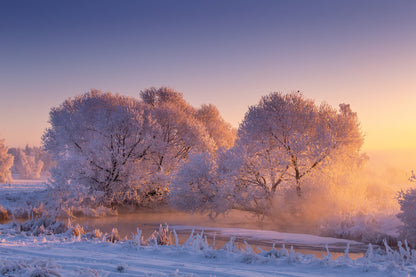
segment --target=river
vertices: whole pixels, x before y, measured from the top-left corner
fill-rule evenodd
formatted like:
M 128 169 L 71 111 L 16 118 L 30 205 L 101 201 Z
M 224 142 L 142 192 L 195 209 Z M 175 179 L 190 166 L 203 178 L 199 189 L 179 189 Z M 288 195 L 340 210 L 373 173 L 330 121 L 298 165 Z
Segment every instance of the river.
M 97 218 L 78 218 L 73 220 L 73 224 L 78 223 L 89 231 L 96 229 L 109 233 L 113 228 L 117 228 L 120 236 L 130 238 L 136 233 L 138 228 L 142 231 L 142 235 L 146 239 L 155 231 L 159 229 L 160 224 L 169 226 L 170 231 L 175 229 L 180 244 L 184 243 L 191 233 L 193 229 L 197 232 L 204 232 L 210 245 L 215 241 L 215 248 L 219 249 L 233 237 L 240 246 L 245 244 L 244 241 L 250 244 L 255 252 L 260 252 L 259 248 L 263 250 L 270 250 L 274 244 L 279 250 L 285 243 L 285 247 L 289 250 L 292 245 L 295 251 L 304 254 L 312 254 L 319 258 L 327 254 L 325 247 L 327 245 L 334 259 L 343 255 L 348 243 L 347 241 L 302 234 L 277 232 L 270 222 L 259 222 L 246 215 L 223 216 L 214 220 L 207 217 L 180 213 L 162 212 L 155 213 L 138 212 L 127 214 L 121 214 L 117 216 L 113 216 Z M 356 259 L 363 256 L 368 246 L 358 242 L 350 241 L 349 258 Z

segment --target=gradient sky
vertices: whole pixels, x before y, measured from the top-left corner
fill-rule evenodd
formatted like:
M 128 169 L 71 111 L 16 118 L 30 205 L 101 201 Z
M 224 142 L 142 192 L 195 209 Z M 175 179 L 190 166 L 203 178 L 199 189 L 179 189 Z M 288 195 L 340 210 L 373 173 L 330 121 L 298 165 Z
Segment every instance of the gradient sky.
M 357 112 L 366 136 L 365 150 L 416 148 L 416 1 L 347 0 L 327 1 L 245 1 L 241 0 L 207 1 L 55 1 L 10 1 L 0 1 L 0 138 L 5 138 L 8 146 L 40 145 L 40 137 L 46 127 L 50 108 L 58 105 L 68 98 L 95 88 L 137 97 L 140 90 L 153 86 L 169 86 L 181 91 L 189 102 L 196 106 L 210 102 L 217 106 L 226 120 L 237 127 L 249 105 L 257 104 L 261 96 L 273 91 L 289 92 L 298 90 L 318 102 L 325 101 L 335 106 L 341 103 L 350 103 L 353 110 Z

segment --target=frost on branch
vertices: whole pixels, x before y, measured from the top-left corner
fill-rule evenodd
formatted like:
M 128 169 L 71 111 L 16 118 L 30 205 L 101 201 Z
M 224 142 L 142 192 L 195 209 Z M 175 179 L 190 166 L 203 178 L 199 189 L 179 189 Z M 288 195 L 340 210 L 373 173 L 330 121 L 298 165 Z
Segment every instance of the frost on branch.
M 304 184 L 314 185 L 310 177 L 316 178 L 318 171 L 329 175 L 335 165 L 346 164 L 344 169 L 353 168 L 363 160 L 360 151 L 363 139 L 357 116 L 347 104 L 341 104 L 339 111 L 326 104 L 317 105 L 299 93 L 286 94 L 273 93 L 262 98 L 258 105 L 250 107 L 238 130 L 237 139 L 231 148 L 215 148 L 216 152 L 205 154 L 195 153 L 188 162 L 182 164 L 172 183 L 171 203 L 179 209 L 202 212 L 207 212 L 212 215 L 233 208 L 250 211 L 262 215 L 270 214 L 270 210 L 276 199 L 277 191 L 284 196 L 293 191 L 299 196 L 305 192 Z M 204 106 L 198 111 L 200 119 L 216 118 L 217 110 L 209 106 Z M 218 125 L 211 122 L 212 126 L 207 130 L 215 130 Z M 231 146 L 224 142 L 220 145 Z M 180 202 L 179 199 L 188 199 Z
M 58 163 L 52 171 L 52 177 L 58 198 L 62 200 L 69 199 L 81 199 L 80 202 L 91 205 L 115 208 L 122 206 L 137 207 L 153 207 L 166 205 L 171 180 L 180 165 L 188 160 L 190 153 L 212 152 L 218 148 L 224 146 L 219 137 L 232 130 L 224 123 L 222 132 L 210 132 L 208 126 L 220 126 L 214 122 L 224 122 L 217 113 L 213 119 L 208 116 L 203 116 L 183 99 L 182 94 L 169 88 L 151 88 L 141 92 L 140 99 L 105 93 L 95 90 L 65 101 L 58 107 L 52 108 L 50 115 L 51 127 L 47 129 L 43 137 L 44 146 Z M 216 107 L 211 107 L 208 111 L 214 111 Z M 229 139 L 228 144 L 233 143 Z
M 215 142 L 217 148 L 223 148 L 227 149 L 231 148 L 234 144 L 236 137 L 236 130 L 228 123 L 222 118 L 217 108 L 214 105 L 210 104 L 208 105 L 202 105 L 200 109 L 198 109 L 196 113 L 196 117 L 203 123 L 206 128 L 208 132 Z
M 66 101 L 60 106 L 51 110 L 50 115 L 51 128 L 47 129 L 43 137 L 44 146 L 52 154 L 58 165 L 52 172 L 52 177 L 56 186 L 61 187 L 81 186 L 87 188 L 98 203 L 107 206 L 115 206 L 125 202 L 134 202 L 138 195 L 144 194 L 143 185 L 149 178 L 142 169 L 146 167 L 146 158 L 149 154 L 153 143 L 153 139 L 150 130 L 159 128 L 150 116 L 149 112 L 142 103 L 134 99 L 97 91 L 91 92 Z
M 248 172 L 252 179 L 248 182 L 258 186 L 262 186 L 274 193 L 281 182 L 289 182 L 296 186 L 297 191 L 301 193 L 301 182 L 303 178 L 325 163 L 331 155 L 342 149 L 352 152 L 358 152 L 363 142 L 362 136 L 355 113 L 351 112 L 349 105 L 341 104 L 339 112 L 327 104 L 316 105 L 311 99 L 305 99 L 301 93 L 285 94 L 273 93 L 262 98 L 258 105 L 250 107 L 239 129 L 237 145 L 247 152 L 248 157 L 267 162 L 265 164 L 253 165 L 251 160 L 248 161 Z M 260 169 L 265 169 L 270 172 L 267 177 Z
M 171 195 L 170 199 L 173 206 L 178 209 L 188 211 L 203 213 L 207 213 L 212 216 L 223 213 L 232 207 L 231 188 L 220 176 L 215 158 L 208 153 L 192 154 L 188 163 L 183 163 L 175 177 L 172 183 Z
M 356 114 L 351 111 L 349 105 L 341 104 L 339 111 L 326 104 L 316 105 L 313 100 L 307 99 L 300 93 L 283 94 L 279 93 L 273 93 L 262 98 L 258 105 L 251 106 L 238 130 L 237 140 L 233 148 L 227 153 L 228 157 L 229 169 L 232 173 L 236 202 L 240 208 L 257 212 L 269 209 L 278 189 L 296 189 L 298 196 L 302 194 L 303 181 L 316 172 L 330 167 L 334 160 L 354 161 L 361 159 L 359 151 L 363 142 L 363 138 Z M 238 160 L 230 163 L 231 159 Z
M 215 146 L 213 140 L 202 123 L 195 117 L 196 110 L 184 100 L 182 94 L 169 88 L 151 88 L 141 92 L 141 97 L 153 120 L 158 124 L 158 128 L 152 128 L 151 132 L 154 139 L 151 151 L 148 156 L 152 173 L 160 172 L 169 177 L 174 174 L 182 161 L 186 161 L 191 151 L 200 153 L 213 150 Z

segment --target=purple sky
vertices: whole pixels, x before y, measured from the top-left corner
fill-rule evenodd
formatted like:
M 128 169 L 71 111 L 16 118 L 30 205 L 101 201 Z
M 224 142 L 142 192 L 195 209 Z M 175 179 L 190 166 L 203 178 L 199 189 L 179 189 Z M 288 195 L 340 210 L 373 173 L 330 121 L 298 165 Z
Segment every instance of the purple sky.
M 217 106 L 226 120 L 237 127 L 249 105 L 257 104 L 261 96 L 273 91 L 291 92 L 299 90 L 317 102 L 326 101 L 332 105 L 347 102 L 357 111 L 366 135 L 366 149 L 416 148 L 416 1 L 347 0 L 343 1 L 245 1 L 241 0 L 207 1 L 22 1 L 0 1 L 0 135 L 9 146 L 39 145 L 41 135 L 47 124 L 49 110 L 67 98 L 95 88 L 137 97 L 141 89 L 153 86 L 169 86 L 181 91 L 189 102 L 196 106 L 210 102 Z

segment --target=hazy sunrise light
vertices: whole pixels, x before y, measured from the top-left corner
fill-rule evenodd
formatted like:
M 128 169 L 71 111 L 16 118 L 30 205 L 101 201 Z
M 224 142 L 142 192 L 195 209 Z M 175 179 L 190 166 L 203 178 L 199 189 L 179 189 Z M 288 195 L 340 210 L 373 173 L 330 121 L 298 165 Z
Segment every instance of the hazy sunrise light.
M 0 0 L 0 274 L 11 276 L 140 276 L 412 276 L 416 268 L 416 126 L 416 0 L 48 0 Z
M 286 92 L 299 91 L 319 102 L 325 101 L 335 106 L 341 103 L 349 103 L 358 114 L 366 136 L 365 149 L 416 149 L 416 86 L 414 76 L 416 65 L 415 3 L 410 1 L 124 1 L 120 3 L 113 1 L 23 1 L 18 3 L 5 1 L 0 4 L 2 42 L 0 46 L 1 72 L 0 134 L 11 146 L 40 145 L 40 137 L 47 124 L 49 109 L 68 97 L 83 93 L 93 88 L 120 93 L 136 97 L 140 90 L 153 86 L 169 86 L 181 91 L 190 103 L 197 106 L 204 103 L 212 103 L 218 107 L 225 119 L 237 128 L 249 105 L 256 104 L 261 96 L 274 91 Z

